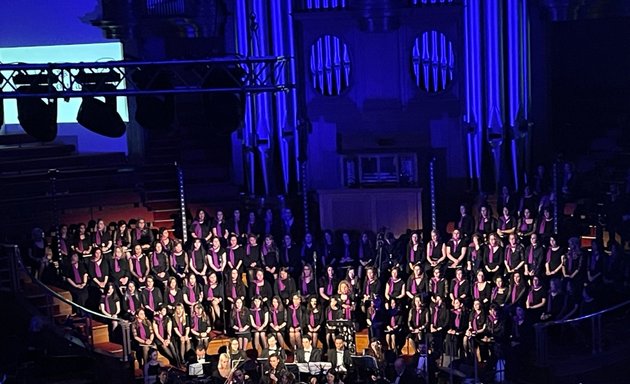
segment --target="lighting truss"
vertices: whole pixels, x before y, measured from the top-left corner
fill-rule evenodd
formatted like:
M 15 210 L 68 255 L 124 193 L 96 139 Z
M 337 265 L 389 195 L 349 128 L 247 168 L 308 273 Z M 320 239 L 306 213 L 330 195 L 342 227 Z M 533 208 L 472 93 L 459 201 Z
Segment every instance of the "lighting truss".
M 0 64 L 0 99 L 41 98 L 55 99 L 93 96 L 134 96 L 138 95 L 231 92 L 257 93 L 270 92 L 285 92 L 294 86 L 283 79 L 290 79 L 287 65 L 289 58 L 280 56 L 250 58 L 246 57 L 216 58 L 200 60 L 154 61 L 142 61 L 136 62 L 120 61 L 82 63 L 16 64 Z M 40 92 L 24 92 L 19 86 L 46 84 Z M 227 77 L 228 81 L 219 85 L 210 80 L 218 72 Z M 143 72 L 143 83 L 138 85 L 134 79 L 134 74 Z M 166 75 L 171 81 L 167 88 L 162 81 Z M 90 82 L 90 87 L 82 85 Z

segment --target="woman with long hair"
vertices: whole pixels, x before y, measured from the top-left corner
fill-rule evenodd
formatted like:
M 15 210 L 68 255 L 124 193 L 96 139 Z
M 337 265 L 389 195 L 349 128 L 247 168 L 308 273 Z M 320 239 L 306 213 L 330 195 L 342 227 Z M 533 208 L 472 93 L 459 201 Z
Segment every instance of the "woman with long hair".
M 417 295 L 425 295 L 428 290 L 428 279 L 426 275 L 423 270 L 422 266 L 420 262 L 418 262 L 411 268 L 412 274 L 408 277 L 406 285 L 406 293 L 407 297 L 411 300 Z
M 209 341 L 211 328 L 209 320 L 207 315 L 203 307 L 200 303 L 196 303 L 193 307 L 191 313 L 191 324 L 190 331 L 192 335 L 194 342 L 196 346 L 202 345 L 204 349 L 207 348 Z
M 175 305 L 175 310 L 173 314 L 173 330 L 176 342 L 178 342 L 178 347 L 179 357 L 181 362 L 185 361 L 185 356 L 187 352 L 191 349 L 190 326 L 189 318 L 186 313 L 184 307 L 183 303 L 179 303 Z
M 274 296 L 271 301 L 269 308 L 269 332 L 276 335 L 276 337 L 280 345 L 286 345 L 284 335 L 287 325 L 287 316 L 286 311 L 283 305 L 282 300 L 279 296 Z
M 172 330 L 173 330 L 171 318 L 167 314 L 167 310 L 166 306 L 160 306 L 156 311 L 153 321 L 153 330 L 157 347 L 161 354 L 165 356 L 173 366 L 178 366 L 179 364 L 178 355 L 172 337 Z
M 481 357 L 478 342 L 484 335 L 486 331 L 486 316 L 481 301 L 476 299 L 473 303 L 473 309 L 469 316 L 469 322 L 468 329 L 466 330 L 463 342 L 465 350 L 474 355 L 479 361 Z
M 219 382 L 224 383 L 230 383 L 232 374 L 231 360 L 229 354 L 225 353 L 220 353 L 218 363 L 216 370 L 212 373 L 212 377 L 218 379 Z
M 169 314 L 172 314 L 175 310 L 176 305 L 183 302 L 183 292 L 178 286 L 177 280 L 174 276 L 170 276 L 167 283 L 165 290 L 165 302 Z
M 253 345 L 254 349 L 261 350 L 267 347 L 267 341 L 266 330 L 269 324 L 269 315 L 267 310 L 262 306 L 263 302 L 261 295 L 255 295 L 252 300 L 252 305 L 250 309 L 250 321 L 252 333 Z
M 301 303 L 301 297 L 298 293 L 294 293 L 291 297 L 291 304 L 287 308 L 287 318 L 289 334 L 289 342 L 291 347 L 297 349 L 301 348 L 301 341 L 302 329 L 304 325 L 304 318 Z
M 232 309 L 230 318 L 231 320 L 231 327 L 235 336 L 238 340 L 240 350 L 246 350 L 248 342 L 251 337 L 250 311 L 244 307 L 242 298 L 238 297 L 235 301 Z
M 131 328 L 132 330 L 132 334 L 137 350 L 137 356 L 142 359 L 139 365 L 143 366 L 148 360 L 149 350 L 154 347 L 154 335 L 152 326 L 147 318 L 143 308 L 139 308 Z
M 158 352 L 155 348 L 151 348 L 148 353 L 148 361 L 144 364 L 143 371 L 143 379 L 144 384 L 153 384 L 157 382 L 159 373 L 161 368 L 163 367 L 162 363 L 158 359 Z
M 316 347 L 319 337 L 324 317 L 316 296 L 312 294 L 308 299 L 305 317 L 305 322 L 308 336 Z
M 126 256 L 123 251 L 123 248 L 119 246 L 114 247 L 113 255 L 109 263 L 109 276 L 111 277 L 111 281 L 114 282 L 121 291 L 122 292 L 129 282 L 130 280 L 129 264 Z
M 270 280 L 272 278 L 275 280 L 278 276 L 279 258 L 278 248 L 275 243 L 273 236 L 270 234 L 266 234 L 263 244 L 261 248 L 261 262 L 266 274 Z
M 240 272 L 236 269 L 231 269 L 225 286 L 226 290 L 226 298 L 229 303 L 233 305 L 237 299 L 245 300 L 244 299 L 246 295 L 246 290 L 244 286 L 242 281 Z
M 197 275 L 192 272 L 190 272 L 183 288 L 183 299 L 184 303 L 188 306 L 190 312 L 192 313 L 192 309 L 195 305 L 203 302 L 203 291 L 197 283 Z
M 188 254 L 189 265 L 188 266 L 189 271 L 197 276 L 197 280 L 202 281 L 205 285 L 206 281 L 206 275 L 207 269 L 206 258 L 206 254 L 205 250 L 202 245 L 201 239 L 194 239 L 193 245 Z
M 129 269 L 133 279 L 140 286 L 144 286 L 146 283 L 146 279 L 149 274 L 150 270 L 149 264 L 149 260 L 145 253 L 144 253 L 140 244 L 136 244 L 133 249 L 133 253 L 129 259 Z
M 275 282 L 274 289 L 274 294 L 282 299 L 284 305 L 289 305 L 290 303 L 291 296 L 297 291 L 294 279 L 289 275 L 289 270 L 286 266 L 282 266 L 280 270 L 278 278 Z
M 160 282 L 160 287 L 164 287 L 169 278 L 169 259 L 167 254 L 165 251 L 161 242 L 156 242 L 154 246 L 154 250 L 151 254 L 150 261 L 150 267 L 151 273 L 156 280 Z
M 326 342 L 329 347 L 334 346 L 334 342 L 336 334 L 336 327 L 330 323 L 343 318 L 343 313 L 340 307 L 339 298 L 336 296 L 331 296 L 329 304 L 325 311 L 326 331 Z
M 120 300 L 116 291 L 113 283 L 108 283 L 105 288 L 105 292 L 102 296 L 100 306 L 99 305 L 100 312 L 107 316 L 114 318 L 119 318 L 121 311 L 121 307 Z M 117 321 L 112 320 L 112 330 L 116 329 L 118 325 Z
M 320 279 L 319 286 L 319 294 L 321 299 L 325 302 L 329 302 L 332 295 L 334 295 L 335 289 L 337 286 L 338 282 L 335 276 L 335 271 L 333 265 L 327 265 L 325 271 L 325 275 Z
M 212 270 L 208 276 L 208 283 L 204 290 L 204 298 L 206 306 L 211 318 L 213 326 L 216 328 L 217 320 L 221 318 L 223 299 L 223 286 L 219 283 L 217 273 Z
M 307 263 L 303 266 L 300 278 L 299 289 L 300 294 L 305 297 L 317 294 L 316 293 L 315 278 L 313 268 L 310 263 Z

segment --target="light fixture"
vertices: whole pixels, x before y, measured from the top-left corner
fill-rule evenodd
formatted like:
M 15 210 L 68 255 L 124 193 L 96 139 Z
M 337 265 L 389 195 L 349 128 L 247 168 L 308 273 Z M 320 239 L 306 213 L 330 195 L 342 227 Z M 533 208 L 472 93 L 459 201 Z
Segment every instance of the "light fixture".
M 104 96 L 104 101 L 90 96 L 84 96 L 77 115 L 77 122 L 88 130 L 107 137 L 116 138 L 123 136 L 126 131 L 126 124 L 116 110 L 116 95 Z M 111 82 L 118 82 L 121 76 L 112 71 L 100 73 L 80 73 L 76 75 L 76 79 L 85 91 L 99 91 L 112 92 L 116 90 L 116 86 Z
M 57 100 L 53 97 L 47 98 L 45 102 L 44 99 L 36 97 L 23 97 L 17 99 L 17 103 L 18 121 L 26 133 L 40 141 L 48 142 L 54 140 L 57 135 Z M 46 94 L 51 90 L 55 90 L 54 85 L 57 80 L 46 74 L 35 74 L 21 73 L 13 77 L 14 84 L 18 86 L 16 91 L 26 94 L 41 93 Z

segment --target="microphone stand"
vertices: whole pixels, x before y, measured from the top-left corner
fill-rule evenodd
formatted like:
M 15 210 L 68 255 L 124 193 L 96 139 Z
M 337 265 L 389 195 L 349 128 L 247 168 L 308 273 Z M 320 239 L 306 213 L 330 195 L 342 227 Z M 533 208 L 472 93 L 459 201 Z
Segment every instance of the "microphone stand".
M 224 266 L 222 273 L 222 290 L 221 288 L 222 296 L 222 303 L 223 305 L 221 311 L 221 318 L 222 316 L 224 322 L 223 327 L 223 331 L 225 336 L 227 336 L 228 330 L 227 315 L 227 296 L 226 292 L 227 286 L 227 282 L 228 278 L 225 273 L 225 268 Z M 227 255 L 224 256 L 227 257 Z M 226 265 L 227 267 L 227 262 Z

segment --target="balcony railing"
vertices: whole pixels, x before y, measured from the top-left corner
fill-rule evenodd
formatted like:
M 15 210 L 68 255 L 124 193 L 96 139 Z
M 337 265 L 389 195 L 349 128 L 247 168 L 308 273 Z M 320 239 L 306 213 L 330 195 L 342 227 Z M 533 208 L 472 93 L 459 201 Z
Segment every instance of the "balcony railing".
M 17 296 L 23 294 L 23 289 L 20 277 L 20 273 L 24 273 L 40 291 L 50 299 L 56 299 L 73 307 L 73 312 L 80 313 L 87 319 L 86 323 L 89 329 L 86 330 L 88 334 L 92 334 L 91 326 L 94 320 L 108 324 L 115 320 L 121 326 L 122 332 L 122 353 L 121 362 L 128 362 L 131 356 L 131 323 L 126 320 L 109 316 L 96 312 L 72 302 L 53 290 L 33 276 L 23 263 L 18 245 L 13 244 L 0 244 L 0 259 L 4 263 L 13 267 L 4 277 L 8 283 L 11 291 Z M 93 339 L 88 337 L 90 349 L 94 349 Z M 48 314 L 51 318 L 54 314 L 50 311 Z
M 572 319 L 547 322 L 535 324 L 535 364 L 539 366 L 553 365 L 556 372 L 561 371 L 560 365 L 569 360 L 575 361 L 581 355 L 588 357 L 593 357 L 614 351 L 618 347 L 623 347 L 627 342 L 630 331 L 627 326 L 628 316 L 630 309 L 630 300 L 621 303 L 597 312 Z M 576 369 L 573 364 L 571 369 Z

